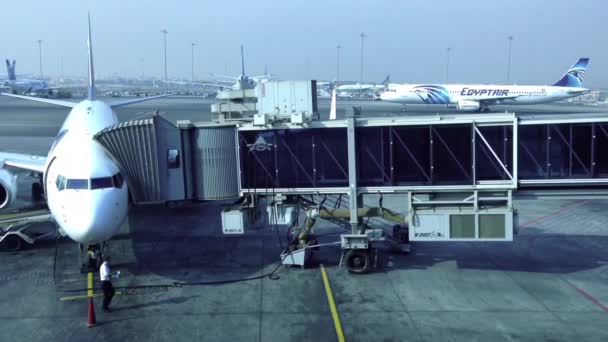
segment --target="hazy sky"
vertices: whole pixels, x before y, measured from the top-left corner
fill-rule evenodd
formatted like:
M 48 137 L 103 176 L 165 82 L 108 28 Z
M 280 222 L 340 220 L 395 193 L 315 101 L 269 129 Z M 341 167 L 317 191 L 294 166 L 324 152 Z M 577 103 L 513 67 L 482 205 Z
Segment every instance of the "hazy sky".
M 231 1 L 137 1 L 27 0 L 29 1 L 4 1 L 0 35 L 0 54 L 17 60 L 17 74 L 38 74 L 38 38 L 43 40 L 43 67 L 45 76 L 59 76 L 61 56 L 65 75 L 86 75 L 86 12 L 91 11 L 96 70 L 99 77 L 117 75 L 129 77 L 142 75 L 160 77 L 163 72 L 162 27 L 168 30 L 168 72 L 170 78 L 190 78 L 191 60 L 191 42 L 195 42 L 195 74 L 197 78 L 207 78 L 210 72 L 236 74 L 240 71 L 239 45 L 244 43 L 247 75 L 262 74 L 266 64 L 269 71 L 283 79 L 333 79 L 336 74 L 336 45 L 341 44 L 340 79 L 358 80 L 360 63 L 360 33 L 365 31 L 364 60 L 364 80 L 379 81 L 389 72 L 393 81 L 416 82 L 444 82 L 446 77 L 446 48 L 451 47 L 450 82 L 505 82 L 507 76 L 508 36 L 513 34 L 511 80 L 521 84 L 552 84 L 580 55 L 592 58 L 584 85 L 591 87 L 608 87 L 608 1 L 598 0 L 575 1 L 571 0 L 447 1 L 410 0 L 388 1 L 327 0 L 323 1 L 277 0 Z

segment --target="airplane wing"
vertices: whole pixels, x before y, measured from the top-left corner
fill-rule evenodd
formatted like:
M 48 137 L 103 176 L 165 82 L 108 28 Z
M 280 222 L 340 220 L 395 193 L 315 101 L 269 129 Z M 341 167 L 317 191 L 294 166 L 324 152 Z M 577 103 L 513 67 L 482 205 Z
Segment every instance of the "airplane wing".
M 477 100 L 470 100 L 472 101 L 476 101 L 485 106 L 492 105 L 500 104 L 501 101 L 506 100 L 512 100 L 517 98 L 521 96 L 522 95 L 515 95 L 513 96 L 499 96 L 488 98 L 481 99 Z
M 132 104 L 151 100 L 156 99 L 163 98 L 168 96 L 171 94 L 164 94 L 162 95 L 152 96 L 148 97 L 138 98 L 121 101 L 109 104 L 110 107 L 113 108 L 124 106 Z
M 233 85 L 226 85 L 215 83 L 206 83 L 196 82 L 192 82 L 188 84 L 190 84 L 197 85 L 214 87 L 223 88 L 229 88 Z
M 585 90 L 569 90 L 566 92 L 570 95 L 582 95 L 590 92 L 589 91 L 588 89 L 583 89 Z
M 44 173 L 45 171 L 46 160 L 47 158 L 43 156 L 30 155 L 26 154 L 0 152 L 0 165 L 4 165 L 14 167 L 19 169 L 31 171 L 40 173 Z
M 238 80 L 238 77 L 223 75 L 212 74 L 210 75 L 217 78 L 221 78 L 233 80 Z
M 269 79 L 274 76 L 272 75 L 261 75 L 259 76 L 255 76 L 250 77 L 248 78 L 256 80 L 263 79 Z
M 227 85 L 216 83 L 193 82 L 182 81 L 161 81 L 161 82 L 170 84 L 183 85 L 190 85 L 205 86 L 223 88 L 227 88 L 232 87 L 233 84 L 229 85 Z
M 74 83 L 75 84 L 64 84 L 49 86 L 44 89 L 48 89 L 51 90 L 62 89 L 81 88 L 85 88 L 88 86 L 85 84 L 81 84 L 83 83 L 78 84 Z
M 225 88 L 230 86 L 220 84 L 218 83 L 210 83 L 198 82 L 172 81 L 168 81 L 166 82 L 172 84 L 185 85 L 189 85 L 208 86 L 212 87 Z
M 2 92 L 4 93 L 0 93 L 0 95 L 17 98 L 23 99 L 40 102 L 66 107 L 70 107 L 70 108 L 74 107 L 78 104 L 73 102 L 67 101 L 59 100 L 43 98 L 21 95 L 6 93 Z

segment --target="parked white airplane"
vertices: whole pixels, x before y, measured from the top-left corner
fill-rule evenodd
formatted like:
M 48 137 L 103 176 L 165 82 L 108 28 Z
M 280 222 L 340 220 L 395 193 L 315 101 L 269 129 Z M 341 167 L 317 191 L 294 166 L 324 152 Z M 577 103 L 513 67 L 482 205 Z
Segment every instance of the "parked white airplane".
M 372 91 L 377 91 L 384 90 L 390 81 L 390 75 L 387 75 L 383 81 L 377 84 L 374 83 L 370 84 L 363 84 L 359 83 L 353 84 L 345 84 L 337 86 L 336 89 L 339 92 L 356 92 L 363 91 L 367 92 Z
M 203 86 L 220 88 L 220 90 L 227 89 L 237 90 L 254 89 L 259 81 L 267 80 L 272 76 L 265 72 L 266 75 L 249 77 L 245 74 L 245 68 L 243 46 L 241 44 L 241 63 L 242 69 L 241 73 L 238 77 L 222 75 L 217 75 L 213 74 L 214 77 L 225 79 L 227 81 L 218 81 L 217 83 L 209 82 L 200 82 L 178 81 L 167 81 L 168 84 L 181 85 Z
M 11 64 L 8 58 L 5 60 L 8 78 L 9 79 L 1 81 L 2 85 L 10 89 L 13 94 L 30 94 L 46 96 L 47 95 L 52 95 L 53 92 L 63 89 L 72 88 L 83 88 L 87 85 L 83 83 L 66 84 L 56 85 L 51 86 L 46 80 L 40 79 L 31 79 L 17 78 L 16 71 L 16 60 L 13 60 Z
M 167 96 L 164 95 L 142 98 L 107 104 L 97 99 L 94 76 L 93 57 L 89 16 L 88 47 L 89 82 L 87 99 L 77 103 L 4 93 L 2 95 L 52 104 L 72 108 L 53 143 L 47 157 L 10 153 L 0 153 L 0 209 L 8 206 L 15 198 L 17 190 L 16 177 L 10 168 L 25 170 L 42 175 L 42 183 L 51 214 L 63 233 L 81 245 L 81 252 L 95 256 L 86 261 L 85 267 L 92 261 L 99 261 L 106 241 L 116 234 L 127 216 L 129 206 L 127 185 L 116 164 L 98 142 L 92 137 L 101 130 L 119 122 L 113 108 Z
M 483 111 L 489 111 L 489 106 L 499 104 L 518 105 L 547 103 L 581 95 L 590 91 L 582 86 L 583 78 L 590 58 L 580 58 L 559 80 L 551 86 L 484 85 L 478 84 L 469 85 L 461 84 L 444 85 L 440 84 L 389 84 L 386 91 L 381 94 L 380 99 L 384 101 L 406 104 L 429 104 L 454 105 L 458 110 Z
M 237 77 L 221 75 L 213 75 L 217 77 L 232 80 L 236 83 L 232 87 L 233 90 L 237 90 L 254 89 L 260 81 L 268 80 L 272 76 L 268 74 L 265 69 L 265 75 L 248 77 L 245 73 L 245 65 L 244 58 L 243 45 L 240 46 L 241 52 L 241 68 L 242 66 L 241 74 Z
M 5 60 L 6 66 L 8 79 L 3 82 L 3 85 L 10 88 L 13 93 L 19 93 L 23 94 L 32 93 L 36 93 L 51 90 L 49 86 L 47 81 L 38 79 L 17 79 L 16 72 L 16 62 L 14 59 L 11 64 L 8 58 Z

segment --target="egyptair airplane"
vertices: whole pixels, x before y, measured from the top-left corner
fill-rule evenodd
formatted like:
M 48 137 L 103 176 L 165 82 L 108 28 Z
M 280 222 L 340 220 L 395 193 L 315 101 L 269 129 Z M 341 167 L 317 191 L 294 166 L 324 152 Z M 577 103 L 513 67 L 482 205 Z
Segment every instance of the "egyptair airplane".
M 79 103 L 4 93 L 1 95 L 52 104 L 71 108 L 46 157 L 12 153 L 0 153 L 0 209 L 9 206 L 16 196 L 17 184 L 14 169 L 26 170 L 41 175 L 46 201 L 52 216 L 62 232 L 80 244 L 85 268 L 101 259 L 106 241 L 116 234 L 127 216 L 129 205 L 127 184 L 117 165 L 97 141 L 93 140 L 94 135 L 106 127 L 116 124 L 118 120 L 113 108 L 167 96 L 163 95 L 134 99 L 107 104 L 97 98 L 96 93 L 93 62 L 93 54 L 89 15 L 88 38 L 88 89 L 87 98 Z
M 561 100 L 581 95 L 586 93 L 590 90 L 582 87 L 583 78 L 590 58 L 581 58 L 555 83 L 550 86 L 540 86 L 532 85 L 526 86 L 510 85 L 452 84 L 448 85 L 440 84 L 389 84 L 379 98 L 384 101 L 404 104 L 404 109 L 406 104 L 437 104 L 450 106 L 454 105 L 458 110 L 469 111 L 489 111 L 489 106 L 502 104 L 513 105 L 539 104 Z

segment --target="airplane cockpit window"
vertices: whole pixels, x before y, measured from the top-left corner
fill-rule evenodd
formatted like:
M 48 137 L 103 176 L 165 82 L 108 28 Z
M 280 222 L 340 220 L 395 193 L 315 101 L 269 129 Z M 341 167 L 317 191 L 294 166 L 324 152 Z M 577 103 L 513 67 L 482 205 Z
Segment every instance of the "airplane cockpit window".
M 101 177 L 99 178 L 92 178 L 91 181 L 91 190 L 99 189 L 112 188 L 114 187 L 113 181 L 113 177 Z
M 120 172 L 119 172 L 112 177 L 113 181 L 114 187 L 118 188 L 122 188 L 122 187 L 124 180 L 124 179 Z
M 117 188 L 122 188 L 125 179 L 121 176 L 120 172 L 110 177 L 101 177 L 89 179 L 67 179 L 66 177 L 59 175 L 55 183 L 59 191 L 66 189 L 77 190 L 82 190 L 87 189 L 94 190 L 98 189 Z
M 64 189 L 65 189 L 66 185 L 66 180 L 67 180 L 64 176 L 60 175 L 59 174 L 56 180 L 56 185 L 58 190 L 60 191 Z
M 89 188 L 89 180 L 87 179 L 69 179 L 68 178 L 67 183 L 65 188 L 68 189 L 78 190 L 87 189 Z

